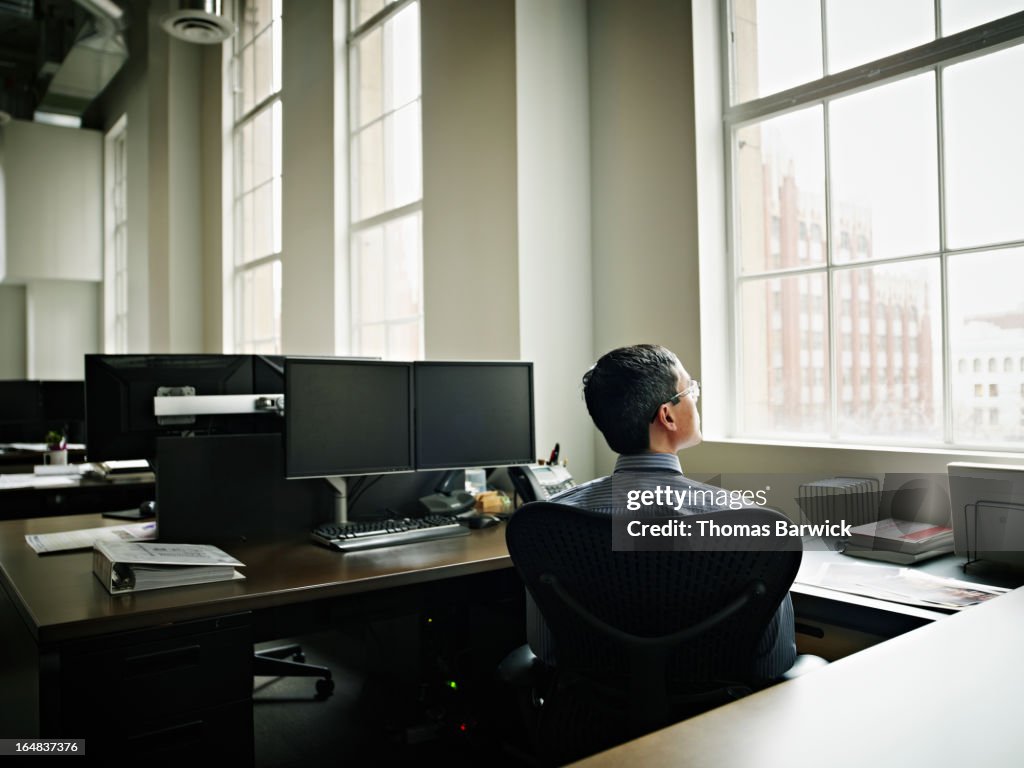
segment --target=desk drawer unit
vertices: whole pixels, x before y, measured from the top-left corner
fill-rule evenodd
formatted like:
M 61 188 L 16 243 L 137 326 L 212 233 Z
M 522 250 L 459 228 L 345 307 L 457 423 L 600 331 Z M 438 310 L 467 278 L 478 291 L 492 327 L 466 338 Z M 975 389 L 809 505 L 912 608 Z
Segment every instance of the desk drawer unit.
M 62 644 L 57 654 L 59 697 L 56 711 L 43 712 L 44 730 L 86 739 L 88 752 L 147 757 L 147 765 L 155 758 L 159 764 L 185 756 L 230 756 L 233 762 L 252 763 L 252 633 L 248 614 L 242 614 Z

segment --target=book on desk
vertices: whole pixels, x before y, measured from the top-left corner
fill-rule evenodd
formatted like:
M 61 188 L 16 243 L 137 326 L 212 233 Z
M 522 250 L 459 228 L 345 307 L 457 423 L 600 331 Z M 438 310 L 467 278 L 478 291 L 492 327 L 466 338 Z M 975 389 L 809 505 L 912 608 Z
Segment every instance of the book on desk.
M 852 527 L 850 539 L 843 552 L 848 555 L 907 565 L 954 551 L 952 527 L 923 522 L 886 518 L 878 521 Z
M 93 552 L 93 572 L 111 594 L 140 591 L 167 587 L 216 582 L 245 578 L 235 569 L 245 564 L 213 545 L 105 541 L 96 541 Z

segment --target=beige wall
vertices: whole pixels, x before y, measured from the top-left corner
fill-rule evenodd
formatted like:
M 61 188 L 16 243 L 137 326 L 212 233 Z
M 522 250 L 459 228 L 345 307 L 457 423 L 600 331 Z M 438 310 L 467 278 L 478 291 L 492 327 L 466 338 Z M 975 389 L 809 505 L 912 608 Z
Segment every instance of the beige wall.
M 617 346 L 644 342 L 664 344 L 676 352 L 693 378 L 701 378 L 697 241 L 697 218 L 692 59 L 688 41 L 691 36 L 689 4 L 649 0 L 625 3 L 614 0 L 594 0 L 589 3 L 589 30 L 594 303 L 594 337 L 597 356 Z M 600 436 L 595 434 L 598 473 L 609 471 L 613 457 Z
M 591 252 L 589 78 L 586 22 L 587 6 L 585 0 L 516 0 L 516 105 L 518 210 L 519 322 L 522 358 L 535 362 L 537 452 L 546 457 L 556 442 L 571 471 L 581 480 L 593 476 L 593 428 L 581 397 L 580 378 L 594 360 Z
M 518 280 L 515 13 L 515 0 L 432 0 L 421 5 L 422 59 L 424 295 L 426 357 L 436 359 L 455 358 L 518 359 L 520 351 L 518 316 Z

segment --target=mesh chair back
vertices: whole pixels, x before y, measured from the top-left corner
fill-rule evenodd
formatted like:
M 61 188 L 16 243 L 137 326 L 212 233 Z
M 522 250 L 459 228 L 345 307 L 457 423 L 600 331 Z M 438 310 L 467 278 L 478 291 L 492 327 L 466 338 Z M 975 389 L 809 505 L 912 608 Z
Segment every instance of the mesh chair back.
M 625 704 L 655 684 L 649 679 L 637 687 L 637 674 L 659 679 L 670 696 L 675 692 L 691 692 L 723 684 L 753 682 L 753 665 L 757 646 L 797 573 L 802 555 L 799 546 L 786 551 L 613 551 L 612 516 L 548 502 L 533 502 L 519 509 L 507 525 L 507 541 L 512 561 L 548 625 L 554 639 L 558 673 L 587 681 L 588 696 L 624 694 Z M 661 643 L 668 638 L 698 624 L 750 591 L 753 584 L 762 585 L 761 594 L 719 623 L 683 642 Z M 554 581 L 585 611 L 614 630 L 603 631 L 571 609 L 550 582 Z M 771 525 L 786 518 L 771 510 L 744 510 L 743 520 L 760 520 Z M 570 719 L 594 727 L 593 714 L 577 706 Z M 672 720 L 670 713 L 661 713 L 661 720 Z M 635 640 L 623 639 L 619 632 L 634 636 Z M 652 657 L 662 666 L 652 669 Z

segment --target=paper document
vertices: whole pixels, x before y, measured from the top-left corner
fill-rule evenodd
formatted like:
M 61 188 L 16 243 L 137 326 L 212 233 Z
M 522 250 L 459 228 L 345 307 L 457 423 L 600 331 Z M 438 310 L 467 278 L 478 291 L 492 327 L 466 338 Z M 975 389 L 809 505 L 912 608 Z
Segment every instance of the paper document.
M 988 600 L 1011 590 L 1002 588 L 935 576 L 908 568 L 846 564 L 824 563 L 810 579 L 801 579 L 802 583 L 909 605 L 950 610 L 959 610 Z
M 10 443 L 6 446 L 15 450 L 38 452 L 46 452 L 50 449 L 47 443 Z M 69 450 L 85 450 L 85 444 L 69 443 L 65 446 Z
M 25 537 L 28 544 L 39 554 L 86 549 L 92 549 L 95 541 L 135 541 L 156 539 L 156 522 L 148 522 L 117 526 L 111 526 L 46 534 L 30 534 Z
M 9 474 L 0 475 L 0 489 L 45 488 L 77 486 L 79 484 L 80 478 L 77 473 L 73 475 L 60 475 L 48 476 L 25 473 Z

